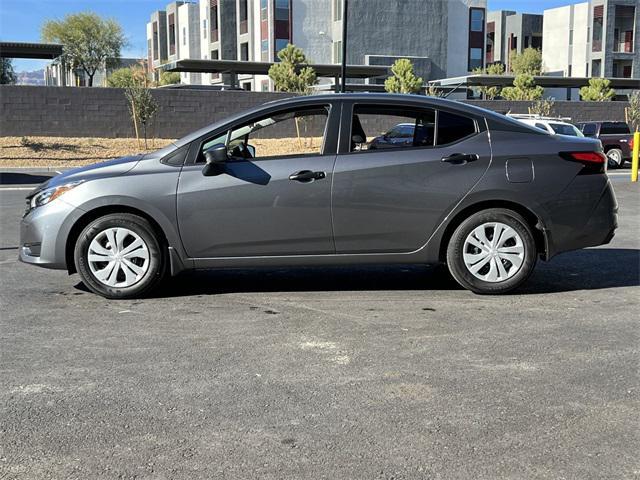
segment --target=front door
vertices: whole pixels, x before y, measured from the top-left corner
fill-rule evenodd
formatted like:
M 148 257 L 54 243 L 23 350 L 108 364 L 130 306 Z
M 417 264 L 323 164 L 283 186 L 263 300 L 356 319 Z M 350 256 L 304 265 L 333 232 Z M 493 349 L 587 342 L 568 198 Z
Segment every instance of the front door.
M 341 141 L 341 151 L 336 160 L 333 182 L 333 215 L 336 253 L 407 253 L 420 249 L 445 217 L 481 177 L 488 167 L 491 156 L 487 132 L 481 123 L 471 118 L 450 111 L 419 107 L 389 105 L 355 104 L 350 115 L 346 105 L 342 124 L 351 123 L 351 134 L 347 142 Z M 395 144 L 385 141 L 384 134 L 398 125 L 406 126 L 411 125 L 412 141 Z
M 327 128 L 329 116 L 339 115 L 338 111 L 331 112 L 330 105 L 316 105 L 279 111 L 235 125 L 227 131 L 214 133 L 211 137 L 199 139 L 194 159 L 183 167 L 178 184 L 177 199 L 177 211 L 180 233 L 187 255 L 195 258 L 297 255 L 334 253 L 331 224 L 330 197 L 333 165 L 335 160 L 335 139 L 328 141 L 329 133 Z M 205 150 L 222 143 L 226 145 L 229 159 L 216 176 L 203 176 Z

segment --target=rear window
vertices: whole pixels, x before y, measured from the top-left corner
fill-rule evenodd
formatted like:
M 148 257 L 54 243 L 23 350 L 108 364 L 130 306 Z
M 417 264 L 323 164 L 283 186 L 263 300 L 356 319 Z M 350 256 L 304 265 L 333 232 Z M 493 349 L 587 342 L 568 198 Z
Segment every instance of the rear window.
M 630 134 L 630 130 L 628 125 L 624 122 L 607 122 L 602 124 L 600 132 L 601 135 L 612 134 Z

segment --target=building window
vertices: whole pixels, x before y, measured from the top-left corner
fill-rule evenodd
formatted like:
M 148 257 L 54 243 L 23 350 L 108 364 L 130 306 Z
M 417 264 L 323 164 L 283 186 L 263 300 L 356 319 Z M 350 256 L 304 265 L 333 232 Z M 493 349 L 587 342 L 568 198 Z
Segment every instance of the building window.
M 274 35 L 275 39 L 274 46 L 274 57 L 277 62 L 277 53 L 284 48 L 290 43 L 290 0 L 274 0 L 275 11 L 274 26 Z
M 210 0 L 210 24 L 211 28 L 210 41 L 214 42 L 218 41 L 218 0 Z
M 266 21 L 268 18 L 268 0 L 260 0 L 261 10 L 261 21 Z
M 275 42 L 275 51 L 276 57 L 277 59 L 277 54 L 287 46 L 289 42 L 287 39 L 276 39 Z
M 531 39 L 531 47 L 535 49 L 541 49 L 542 47 L 542 36 L 532 36 Z
M 158 60 L 159 52 L 159 39 L 158 28 L 158 24 L 157 22 L 153 22 L 153 58 L 154 60 Z
M 204 19 L 203 20 L 203 38 L 206 39 L 207 37 L 207 22 L 206 18 Z
M 485 9 L 481 8 L 469 8 L 469 16 L 468 51 L 468 71 L 472 71 L 478 68 L 482 68 L 484 63 L 485 40 Z
M 187 40 L 186 27 L 183 27 L 183 45 L 185 45 L 187 44 Z
M 240 60 L 243 61 L 249 61 L 249 44 L 245 42 L 240 45 Z
M 471 18 L 471 32 L 484 32 L 484 9 L 472 8 L 470 12 Z
M 333 0 L 333 20 L 336 21 L 340 21 L 342 20 L 343 8 L 343 0 Z
M 482 55 L 482 48 L 470 48 L 469 53 L 469 71 L 472 71 L 478 68 L 483 68 Z
M 573 44 L 574 31 L 572 28 L 569 32 L 569 46 L 572 46 Z
M 175 19 L 175 14 L 169 14 L 168 18 L 169 36 L 169 55 L 174 55 L 176 52 L 176 42 Z
M 275 17 L 276 21 L 280 20 L 281 21 L 287 21 L 288 23 L 289 17 L 289 0 L 275 0 Z
M 269 36 L 268 13 L 268 0 L 260 0 L 260 15 L 261 21 L 260 25 L 261 41 L 261 61 L 269 61 Z
M 567 76 L 570 77 L 572 76 L 572 66 L 571 64 L 569 65 L 568 66 Z
M 341 63 L 342 61 L 342 42 L 343 41 L 340 40 L 333 42 L 333 55 L 334 63 Z
M 261 85 L 261 91 L 266 92 L 270 91 L 269 90 L 269 81 L 267 80 L 262 80 Z
M 251 82 L 246 82 L 242 84 L 242 88 L 246 91 L 251 91 Z
M 239 6 L 238 4 L 239 14 L 239 33 L 244 34 L 248 32 L 248 0 L 239 0 Z
M 593 28 L 592 51 L 597 52 L 602 51 L 603 22 L 604 12 L 604 5 L 594 6 L 593 13 Z
M 217 50 L 212 50 L 211 53 L 211 60 L 218 60 L 219 58 L 219 51 Z M 211 75 L 211 79 L 214 80 L 219 78 L 221 74 L 217 73 L 212 73 Z

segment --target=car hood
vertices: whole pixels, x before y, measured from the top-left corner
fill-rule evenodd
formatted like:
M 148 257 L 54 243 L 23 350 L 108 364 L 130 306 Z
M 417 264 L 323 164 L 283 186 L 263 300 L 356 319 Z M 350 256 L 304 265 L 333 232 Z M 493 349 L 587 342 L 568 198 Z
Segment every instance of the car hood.
M 136 166 L 138 162 L 145 158 L 147 155 L 137 155 L 131 156 L 123 157 L 73 169 L 68 170 L 52 178 L 38 187 L 35 191 L 43 189 L 81 180 L 89 180 L 97 178 L 109 177 L 121 175 L 126 173 Z

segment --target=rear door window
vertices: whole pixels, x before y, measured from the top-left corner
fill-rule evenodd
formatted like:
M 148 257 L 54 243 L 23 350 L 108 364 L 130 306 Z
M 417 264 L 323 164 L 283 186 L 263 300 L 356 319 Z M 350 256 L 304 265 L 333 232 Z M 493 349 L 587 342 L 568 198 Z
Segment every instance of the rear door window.
M 597 128 L 596 124 L 591 123 L 587 123 L 587 124 L 582 125 L 582 131 L 585 136 L 595 136 L 597 133 Z
M 433 147 L 435 131 L 435 110 L 428 108 L 412 108 L 381 105 L 355 105 L 352 117 L 350 148 L 350 152 L 386 149 L 394 149 L 424 147 Z
M 464 116 L 443 111 L 438 111 L 437 128 L 437 145 L 444 145 L 456 142 L 471 135 L 475 134 L 477 130 L 476 126 L 476 122 L 472 119 Z
M 630 130 L 628 125 L 624 122 L 606 122 L 602 124 L 600 134 L 602 135 L 615 134 L 613 135 L 620 134 L 630 134 Z

